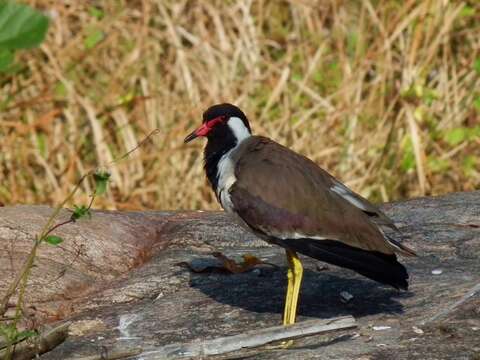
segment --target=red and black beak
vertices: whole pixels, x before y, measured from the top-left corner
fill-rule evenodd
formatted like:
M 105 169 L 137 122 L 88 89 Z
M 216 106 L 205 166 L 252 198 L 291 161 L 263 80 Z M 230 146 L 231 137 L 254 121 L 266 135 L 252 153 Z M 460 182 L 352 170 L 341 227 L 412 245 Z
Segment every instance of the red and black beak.
M 189 142 L 200 136 L 207 136 L 207 135 L 214 127 L 220 123 L 225 121 L 225 116 L 219 116 L 215 118 L 202 124 L 201 126 L 191 133 L 184 139 L 184 143 L 188 143 Z
M 195 131 L 191 133 L 184 139 L 184 143 L 187 143 L 193 140 L 199 136 L 195 133 L 197 131 Z
M 184 143 L 187 143 L 191 141 L 200 136 L 206 136 L 211 129 L 210 129 L 207 124 L 209 123 L 205 123 L 191 133 L 184 139 Z

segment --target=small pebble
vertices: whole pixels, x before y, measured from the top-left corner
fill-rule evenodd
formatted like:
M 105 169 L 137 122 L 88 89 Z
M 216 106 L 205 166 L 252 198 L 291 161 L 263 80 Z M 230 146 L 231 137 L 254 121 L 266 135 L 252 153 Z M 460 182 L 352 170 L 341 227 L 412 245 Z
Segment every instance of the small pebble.
M 415 333 L 418 334 L 424 334 L 424 331 L 421 329 L 415 326 L 412 327 L 412 328 Z
M 389 326 L 373 326 L 373 330 L 377 331 L 388 330 L 386 329 L 391 329 L 391 327 Z
M 386 347 L 387 345 L 388 344 L 380 343 L 375 346 L 380 347 Z
M 320 271 L 324 271 L 328 270 L 328 266 L 323 264 L 317 264 L 316 266 L 316 270 L 320 272 Z
M 474 331 L 476 331 L 480 330 L 480 327 L 472 327 L 471 329 Z
M 341 300 L 342 302 L 347 303 L 351 301 L 354 297 L 353 295 L 346 291 L 342 291 L 340 294 Z
M 443 273 L 444 272 L 440 269 L 435 269 L 430 272 L 434 275 L 439 275 Z

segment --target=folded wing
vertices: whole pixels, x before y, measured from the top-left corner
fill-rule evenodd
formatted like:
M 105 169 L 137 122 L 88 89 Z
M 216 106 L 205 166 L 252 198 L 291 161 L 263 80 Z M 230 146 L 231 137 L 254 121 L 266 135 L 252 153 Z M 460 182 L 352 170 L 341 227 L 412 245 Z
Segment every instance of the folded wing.
M 245 151 L 236 152 L 242 156 L 234 160 L 236 181 L 230 190 L 230 197 L 236 212 L 250 228 L 268 238 L 277 239 L 290 239 L 333 240 L 355 249 L 377 252 L 388 256 L 397 252 L 413 256 L 413 251 L 384 235 L 379 225 L 396 229 L 392 221 L 376 207 L 341 183 L 310 160 L 266 138 L 260 137 L 252 137 L 241 144 Z

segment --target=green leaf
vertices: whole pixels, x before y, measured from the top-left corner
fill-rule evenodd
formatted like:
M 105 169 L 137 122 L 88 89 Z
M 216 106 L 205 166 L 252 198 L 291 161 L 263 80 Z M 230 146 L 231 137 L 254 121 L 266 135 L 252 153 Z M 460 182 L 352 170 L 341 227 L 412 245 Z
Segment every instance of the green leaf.
M 7 324 L 0 323 L 0 335 L 4 336 L 4 337 L 13 342 L 14 342 L 17 336 L 18 332 L 18 330 L 14 322 L 11 323 Z
M 54 91 L 55 97 L 61 99 L 61 98 L 65 98 L 67 95 L 67 89 L 63 82 L 57 82 L 57 83 L 54 88 Z
M 15 341 L 20 341 L 38 335 L 36 331 L 32 330 L 23 330 L 25 331 L 18 332 L 15 337 Z
M 476 111 L 480 113 L 480 96 L 479 96 L 473 101 L 473 105 Z
M 316 83 L 321 84 L 324 78 L 322 72 L 319 70 L 316 70 L 312 76 L 313 81 Z
M 469 129 L 469 137 L 472 141 L 473 140 L 476 138 L 480 138 L 480 125 L 478 125 L 474 127 Z
M 58 245 L 63 242 L 63 239 L 61 237 L 54 235 L 49 235 L 43 240 L 46 242 L 51 245 L 55 245 L 54 246 Z
M 427 163 L 428 166 L 431 171 L 439 173 L 444 171 L 450 168 L 450 164 L 448 160 L 435 157 L 434 158 L 433 156 L 428 158 Z
M 477 157 L 476 157 L 472 155 L 467 155 L 464 159 L 462 163 L 462 169 L 467 176 L 469 176 L 473 175 L 479 163 Z
M 99 20 L 101 20 L 104 16 L 104 12 L 100 9 L 96 7 L 92 6 L 88 9 L 90 15 L 93 17 L 94 17 Z
M 459 14 L 459 17 L 470 17 L 475 15 L 475 8 L 471 7 L 473 6 L 465 5 L 461 10 Z
M 291 77 L 292 80 L 295 81 L 301 81 L 303 79 L 303 75 L 302 74 L 298 72 L 294 72 Z
M 80 206 L 74 205 L 74 209 L 72 215 L 71 214 L 71 219 L 75 221 L 86 216 L 91 216 L 89 208 L 83 205 Z
M 479 76 L 480 74 L 480 58 L 476 58 L 476 60 L 474 62 L 474 69 Z
M 39 152 L 42 157 L 45 158 L 47 157 L 47 145 L 48 141 L 47 138 L 43 132 L 38 132 L 37 135 L 37 143 Z
M 84 41 L 84 45 L 86 49 L 91 49 L 97 45 L 97 44 L 105 38 L 104 34 L 101 30 L 97 29 L 92 29 L 87 36 Z
M 349 32 L 347 36 L 347 52 L 351 58 L 354 58 L 355 55 L 357 50 L 357 46 L 359 41 L 359 37 L 357 31 L 354 30 L 354 31 Z
M 424 92 L 422 98 L 424 101 L 428 106 L 432 105 L 433 101 L 438 99 L 439 97 L 438 93 L 434 90 L 426 87 L 424 90 Z
M 39 45 L 44 40 L 49 24 L 49 20 L 47 16 L 27 5 L 14 3 L 9 1 L 0 1 L 0 48 L 13 49 L 31 48 Z
M 105 181 L 97 181 L 96 184 L 95 194 L 97 195 L 101 195 L 105 194 L 107 187 L 107 182 Z
M 416 163 L 416 160 L 413 152 L 411 151 L 409 152 L 405 152 L 401 163 L 401 168 L 406 172 L 414 168 Z
M 421 106 L 417 106 L 415 109 L 413 114 L 415 119 L 420 122 L 423 122 L 424 118 L 424 110 Z
M 468 136 L 468 129 L 464 128 L 454 128 L 445 134 L 444 138 L 446 142 L 453 146 L 457 145 L 466 140 L 467 140 Z
M 19 73 L 25 69 L 25 65 L 21 64 L 22 63 L 13 62 L 4 72 L 5 74 L 10 75 L 15 75 Z
M 0 49 L 0 72 L 5 72 L 9 70 L 11 65 L 13 62 L 14 58 L 14 54 L 11 50 L 3 48 L 4 49 Z
M 131 91 L 126 94 L 122 96 L 120 96 L 118 101 L 118 105 L 123 105 L 131 103 L 135 98 L 135 94 L 136 95 L 134 91 Z
M 413 147 L 410 136 L 405 139 L 405 143 L 403 151 L 403 155 L 400 166 L 401 166 L 402 170 L 406 172 L 414 168 L 416 164 L 416 161 L 413 149 Z
M 95 194 L 96 195 L 103 195 L 106 191 L 108 182 L 111 175 L 106 171 L 97 171 L 93 176 L 96 185 Z

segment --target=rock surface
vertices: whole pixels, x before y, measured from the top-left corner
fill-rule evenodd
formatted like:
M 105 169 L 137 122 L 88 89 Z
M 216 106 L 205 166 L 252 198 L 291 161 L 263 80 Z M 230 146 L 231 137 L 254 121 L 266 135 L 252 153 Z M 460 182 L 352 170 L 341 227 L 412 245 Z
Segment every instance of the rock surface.
M 144 352 L 133 359 L 149 358 L 147 353 L 168 344 L 220 337 L 280 324 L 286 286 L 284 251 L 260 241 L 231 222 L 226 214 L 218 212 L 135 212 L 127 213 L 96 211 L 92 218 L 62 227 L 57 233 L 66 240 L 60 247 L 42 246 L 30 282 L 27 295 L 33 313 L 39 321 L 60 321 L 67 318 L 74 322 L 66 342 L 40 358 L 56 360 L 92 355 L 104 356 L 119 351 L 139 350 Z M 382 207 L 408 237 L 407 244 L 418 252 L 419 257 L 401 259 L 411 274 L 410 291 L 401 293 L 345 270 L 304 258 L 305 274 L 301 295 L 298 320 L 354 315 L 359 328 L 298 339 L 289 349 L 253 348 L 227 354 L 216 358 L 306 359 L 479 359 L 480 352 L 480 191 L 387 204 Z M 31 245 L 31 240 L 45 222 L 51 208 L 37 206 L 0 207 L 0 295 L 4 292 Z M 219 272 L 193 273 L 179 262 L 211 261 L 213 250 L 234 258 L 248 252 L 276 266 L 262 265 L 247 273 L 227 274 Z

